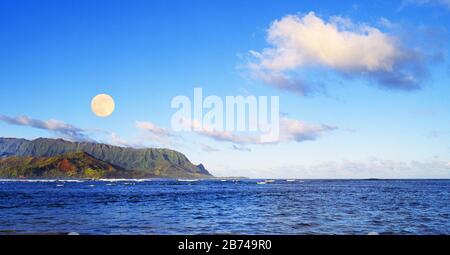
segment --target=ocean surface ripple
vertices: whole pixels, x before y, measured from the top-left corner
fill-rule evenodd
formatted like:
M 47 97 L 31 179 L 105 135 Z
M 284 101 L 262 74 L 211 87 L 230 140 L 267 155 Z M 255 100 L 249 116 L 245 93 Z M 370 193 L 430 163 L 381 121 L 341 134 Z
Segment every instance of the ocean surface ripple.
M 278 180 L 274 181 L 256 180 L 203 180 L 199 181 L 157 180 L 105 180 L 101 181 L 61 180 L 20 181 L 0 180 L 0 234 L 57 234 L 78 233 L 85 235 L 137 234 L 141 235 L 164 234 L 360 234 L 365 235 L 369 233 L 390 234 L 450 234 L 450 180 Z

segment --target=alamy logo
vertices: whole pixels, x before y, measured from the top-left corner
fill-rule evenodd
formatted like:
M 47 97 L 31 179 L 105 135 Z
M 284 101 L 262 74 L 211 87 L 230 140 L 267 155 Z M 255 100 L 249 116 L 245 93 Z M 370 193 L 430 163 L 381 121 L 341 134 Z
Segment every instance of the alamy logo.
M 221 97 L 211 95 L 203 98 L 203 90 L 195 87 L 193 101 L 188 96 L 177 96 L 172 99 L 171 106 L 174 109 L 178 109 L 172 116 L 171 126 L 174 131 L 230 132 L 247 132 L 259 134 L 260 143 L 268 143 L 278 141 L 280 131 L 279 96 L 270 96 L 270 101 L 268 96 L 226 96 L 224 101 Z

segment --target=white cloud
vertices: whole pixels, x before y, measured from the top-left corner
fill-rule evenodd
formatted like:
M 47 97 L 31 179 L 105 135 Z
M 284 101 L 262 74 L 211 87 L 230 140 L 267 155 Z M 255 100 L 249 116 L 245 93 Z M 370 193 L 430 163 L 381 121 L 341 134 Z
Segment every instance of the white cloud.
M 22 126 L 26 126 L 35 128 L 49 131 L 60 137 L 73 141 L 94 141 L 90 139 L 86 133 L 87 131 L 83 129 L 74 126 L 61 121 L 52 119 L 43 121 L 44 120 L 33 119 L 27 116 L 13 117 L 6 116 L 4 115 L 0 115 L 0 121 L 13 125 Z
M 252 143 L 256 143 L 260 138 L 256 136 L 238 135 L 228 131 L 222 131 L 216 130 L 212 127 L 204 125 L 203 126 L 196 120 L 182 119 L 182 124 L 190 128 L 194 132 L 202 136 L 208 137 L 218 141 L 223 141 L 236 143 L 241 144 Z
M 292 141 L 303 142 L 301 141 L 315 140 L 325 133 L 336 129 L 336 127 L 327 125 L 319 124 L 309 124 L 298 120 L 292 119 L 286 117 L 280 118 L 280 137 L 279 141 L 283 141 L 285 142 Z
M 144 121 L 137 121 L 136 123 L 136 127 L 141 130 L 157 135 L 164 136 L 170 136 L 170 133 L 166 129 L 159 127 L 153 123 L 152 122 Z
M 237 145 L 233 144 L 232 148 L 235 150 L 239 151 L 250 152 L 251 152 L 251 149 L 247 147 L 241 145 Z
M 369 159 L 371 160 L 347 161 L 334 161 L 326 162 L 314 165 L 297 165 L 268 168 L 250 169 L 233 169 L 233 175 L 241 175 L 252 178 L 287 178 L 310 179 L 356 179 L 379 178 L 391 179 L 412 178 L 450 178 L 450 166 L 447 162 L 438 160 L 422 161 L 402 161 L 382 159 Z
M 108 132 L 104 131 L 109 134 L 108 141 L 109 144 L 116 146 L 134 148 L 144 148 L 146 147 L 144 143 L 141 142 L 143 141 L 132 142 L 118 135 L 117 133 L 113 132 Z
M 314 68 L 323 68 L 337 72 L 346 77 L 354 76 L 367 78 L 384 87 L 408 90 L 418 88 L 421 80 L 425 74 L 422 62 L 422 56 L 419 51 L 406 48 L 398 37 L 384 32 L 366 24 L 355 24 L 351 20 L 337 16 L 331 18 L 327 21 L 317 16 L 313 11 L 303 16 L 290 15 L 274 22 L 268 30 L 267 41 L 273 46 L 260 52 L 250 51 L 254 61 L 248 64 L 252 76 L 279 88 L 299 93 L 306 94 L 317 89 L 317 84 L 307 81 L 305 77 L 300 77 L 294 72 Z M 388 22 L 384 18 L 384 23 Z
M 206 152 L 216 152 L 220 150 L 209 145 L 205 144 L 201 143 L 203 144 L 200 144 L 202 150 Z
M 298 142 L 309 141 L 318 139 L 324 133 L 335 130 L 337 128 L 332 126 L 319 124 L 309 124 L 298 120 L 282 117 L 280 120 L 280 134 L 279 139 L 275 142 L 270 143 L 290 142 L 293 141 Z M 266 144 L 261 139 L 259 134 L 239 134 L 227 131 L 220 131 L 208 126 L 201 125 L 198 121 L 194 120 L 183 119 L 181 124 L 188 126 L 194 132 L 199 135 L 211 138 L 217 141 L 229 142 L 240 145 L 247 145 Z M 234 146 L 233 149 L 241 149 L 243 146 Z
M 170 146 L 170 147 L 174 146 L 172 139 L 174 136 L 170 131 L 164 128 L 160 127 L 153 123 L 148 121 L 136 121 L 136 128 L 142 131 L 143 137 L 143 139 L 166 146 Z

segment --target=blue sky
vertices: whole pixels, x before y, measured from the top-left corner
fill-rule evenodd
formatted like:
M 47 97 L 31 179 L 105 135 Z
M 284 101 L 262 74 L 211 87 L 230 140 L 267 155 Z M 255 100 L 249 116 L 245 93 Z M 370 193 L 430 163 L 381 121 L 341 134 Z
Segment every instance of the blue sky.
M 0 136 L 32 138 L 41 137 L 66 137 L 63 128 L 70 127 L 98 141 L 120 145 L 169 147 L 183 152 L 195 163 L 204 163 L 212 173 L 221 176 L 233 175 L 254 177 L 307 178 L 450 178 L 450 92 L 447 53 L 449 46 L 447 29 L 450 24 L 450 2 L 445 0 L 413 1 L 269 1 L 99 1 L 1 1 L 0 6 L 0 87 Z M 231 96 L 236 95 L 280 95 L 280 108 L 289 120 L 286 125 L 300 122 L 335 127 L 306 142 L 297 138 L 278 144 L 238 144 L 232 141 L 219 141 L 201 134 L 160 135 L 152 129 L 137 127 L 137 121 L 150 123 L 170 134 L 170 119 L 175 110 L 170 107 L 171 98 L 178 95 L 192 96 L 194 87 L 201 87 L 205 95 Z M 315 31 L 316 27 L 307 25 L 306 17 L 323 23 L 325 29 L 339 24 L 337 37 L 347 32 L 354 36 L 343 45 L 345 50 L 317 48 L 322 42 L 284 42 L 292 35 Z M 90 110 L 90 100 L 99 93 L 108 93 L 116 100 L 116 111 L 108 118 L 97 118 Z M 295 84 L 295 90 L 287 90 L 265 77 L 288 77 L 289 84 Z M 413 77 L 414 83 L 384 82 L 404 71 L 409 73 L 400 79 Z M 326 89 L 304 95 L 297 91 L 321 83 Z M 287 62 L 280 49 L 295 51 L 294 63 Z M 367 27 L 377 29 L 382 36 L 365 36 Z M 47 123 L 55 119 L 63 127 L 59 131 Z M 321 32 L 319 36 L 325 41 L 333 38 Z M 356 44 L 354 51 L 345 49 L 351 42 Z M 28 120 L 17 125 L 20 116 L 27 116 Z M 381 52 L 372 56 L 375 49 Z M 270 42 L 270 35 L 277 38 Z

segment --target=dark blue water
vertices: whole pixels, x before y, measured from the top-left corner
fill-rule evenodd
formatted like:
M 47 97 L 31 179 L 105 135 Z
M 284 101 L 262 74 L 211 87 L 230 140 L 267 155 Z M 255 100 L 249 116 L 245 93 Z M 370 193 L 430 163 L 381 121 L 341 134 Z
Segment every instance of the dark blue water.
M 259 186 L 256 180 L 179 182 L 175 180 L 153 180 L 144 182 L 130 181 L 107 182 L 103 181 L 66 182 L 59 181 L 47 182 L 22 182 L 0 181 L 0 234 L 62 234 L 70 232 L 77 232 L 81 234 L 365 234 L 376 232 L 382 234 L 450 234 L 450 180 L 370 181 L 327 181 L 313 180 L 289 182 L 282 180 Z

